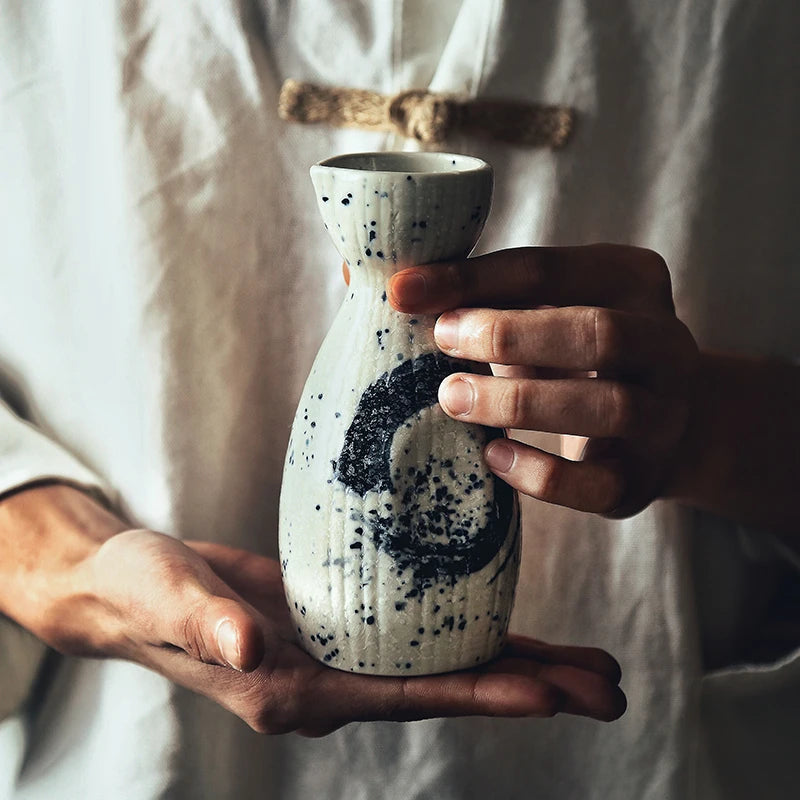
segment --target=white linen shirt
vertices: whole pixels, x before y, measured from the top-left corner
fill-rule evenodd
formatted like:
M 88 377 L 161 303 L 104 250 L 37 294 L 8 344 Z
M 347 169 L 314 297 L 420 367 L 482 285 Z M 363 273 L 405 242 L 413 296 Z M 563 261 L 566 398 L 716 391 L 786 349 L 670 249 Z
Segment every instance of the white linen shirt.
M 274 556 L 280 476 L 292 414 L 312 359 L 343 294 L 338 258 L 318 217 L 307 171 L 314 161 L 340 152 L 412 147 L 395 135 L 289 124 L 277 118 L 277 92 L 285 77 L 389 93 L 414 88 L 571 105 L 578 114 L 575 133 L 565 150 L 528 149 L 455 135 L 443 148 L 480 156 L 495 166 L 497 194 L 480 249 L 607 240 L 653 247 L 665 256 L 672 272 L 677 310 L 703 347 L 792 358 L 798 355 L 798 228 L 800 7 L 793 3 L 750 3 L 745 0 L 555 0 L 536 3 L 508 0 L 361 0 L 208 0 L 63 3 L 56 0 L 0 0 L 0 385 L 9 408 L 0 407 L 0 492 L 49 475 L 102 492 L 139 524 L 182 537 L 207 538 Z M 630 709 L 613 725 L 565 715 L 552 720 L 477 719 L 354 724 L 321 740 L 260 737 L 223 709 L 134 664 L 47 656 L 35 698 L 26 703 L 43 648 L 6 620 L 0 624 L 0 798 L 282 798 L 606 798 L 668 800 L 796 796 L 797 743 L 800 738 L 800 658 L 703 672 L 701 650 L 712 638 L 720 652 L 733 637 L 750 566 L 737 526 L 661 501 L 620 523 L 525 500 L 522 575 L 512 629 L 538 638 L 607 648 L 621 661 Z M 768 552 L 770 536 L 747 534 Z

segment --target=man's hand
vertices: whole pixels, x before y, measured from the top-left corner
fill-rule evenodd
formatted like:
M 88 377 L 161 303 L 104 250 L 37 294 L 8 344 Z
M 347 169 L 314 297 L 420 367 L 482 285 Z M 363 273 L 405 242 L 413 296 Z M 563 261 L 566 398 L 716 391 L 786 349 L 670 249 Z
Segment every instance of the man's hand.
M 620 676 L 618 664 L 605 652 L 591 648 L 554 646 L 513 636 L 500 659 L 476 670 L 429 677 L 403 678 L 369 677 L 333 670 L 312 659 L 298 645 L 283 594 L 279 565 L 273 560 L 218 544 L 180 541 L 148 530 L 124 530 L 124 524 L 81 492 L 61 485 L 25 490 L 0 501 L 0 608 L 60 651 L 76 655 L 125 658 L 154 669 L 170 679 L 223 705 L 259 732 L 322 735 L 355 720 L 411 720 L 429 717 L 476 715 L 547 717 L 562 711 L 611 721 L 624 713 L 625 697 L 617 686 Z
M 461 262 L 408 269 L 391 278 L 388 297 L 396 309 L 410 313 L 441 313 L 434 332 L 439 349 L 454 356 L 501 366 L 494 376 L 455 374 L 443 381 L 439 396 L 442 407 L 453 418 L 499 427 L 534 430 L 590 437 L 583 460 L 574 462 L 512 440 L 494 440 L 484 454 L 491 469 L 520 491 L 546 501 L 613 517 L 629 516 L 649 504 L 672 480 L 688 424 L 693 387 L 699 361 L 698 349 L 688 329 L 675 317 L 668 269 L 662 258 L 652 251 L 623 246 L 597 245 L 565 248 L 523 248 L 498 252 Z

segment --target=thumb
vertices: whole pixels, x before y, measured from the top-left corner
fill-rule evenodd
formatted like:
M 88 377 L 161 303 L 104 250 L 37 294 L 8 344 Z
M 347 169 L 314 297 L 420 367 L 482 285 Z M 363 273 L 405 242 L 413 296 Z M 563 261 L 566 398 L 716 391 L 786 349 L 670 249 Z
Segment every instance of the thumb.
M 231 667 L 239 671 L 248 672 L 258 668 L 264 654 L 263 635 L 255 614 L 243 601 L 209 592 L 205 587 L 197 587 L 199 596 L 187 607 L 178 612 L 174 621 L 175 631 L 175 643 L 189 655 L 202 662 Z M 222 587 L 212 587 L 221 590 L 226 594 L 234 594 L 224 583 Z
M 263 617 L 214 572 L 203 557 L 177 539 L 148 530 L 138 529 L 120 533 L 105 542 L 95 556 L 96 593 L 104 599 L 104 605 L 114 608 L 128 635 L 123 638 L 130 642 L 182 651 L 200 662 L 233 668 L 240 671 L 251 671 L 258 667 L 264 655 Z

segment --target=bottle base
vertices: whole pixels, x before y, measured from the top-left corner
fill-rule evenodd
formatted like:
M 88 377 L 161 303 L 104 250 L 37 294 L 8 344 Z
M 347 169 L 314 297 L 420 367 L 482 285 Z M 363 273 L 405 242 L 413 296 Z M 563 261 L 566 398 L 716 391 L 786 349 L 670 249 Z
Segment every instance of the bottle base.
M 307 653 L 325 666 L 344 672 L 381 677 L 418 677 L 464 671 L 475 668 L 494 661 L 502 652 L 505 646 L 507 637 L 504 632 L 493 649 L 485 649 L 479 653 L 459 654 L 449 659 L 440 654 L 420 658 L 419 656 L 400 657 L 393 661 L 381 660 L 371 660 L 368 656 L 354 663 L 348 660 L 335 658 L 327 660 L 312 652 Z

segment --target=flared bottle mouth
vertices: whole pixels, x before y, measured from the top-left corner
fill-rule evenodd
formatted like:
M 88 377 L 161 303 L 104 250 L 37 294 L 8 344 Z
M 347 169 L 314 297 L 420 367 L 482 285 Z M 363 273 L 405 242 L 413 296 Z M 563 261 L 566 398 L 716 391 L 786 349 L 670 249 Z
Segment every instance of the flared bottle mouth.
M 471 156 L 434 152 L 370 152 L 335 155 L 313 166 L 310 171 L 320 213 L 339 253 L 352 268 L 375 266 L 398 267 L 464 257 L 472 250 L 482 230 L 490 208 L 494 173 L 487 163 Z
M 461 174 L 488 171 L 493 171 L 488 163 L 478 158 L 459 154 L 432 152 L 412 152 L 391 151 L 387 152 L 372 152 L 337 155 L 319 162 L 315 166 L 360 172 L 415 175 L 456 173 Z

